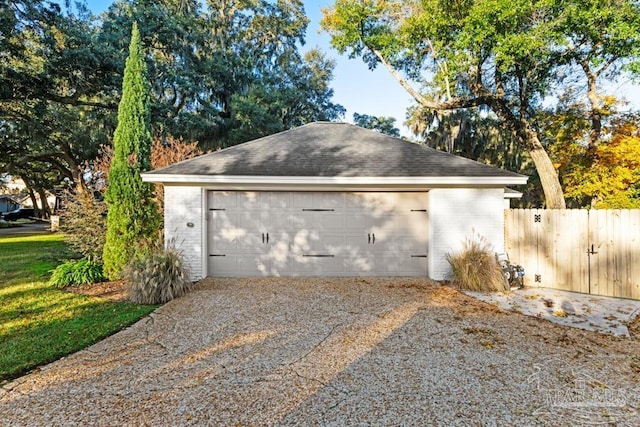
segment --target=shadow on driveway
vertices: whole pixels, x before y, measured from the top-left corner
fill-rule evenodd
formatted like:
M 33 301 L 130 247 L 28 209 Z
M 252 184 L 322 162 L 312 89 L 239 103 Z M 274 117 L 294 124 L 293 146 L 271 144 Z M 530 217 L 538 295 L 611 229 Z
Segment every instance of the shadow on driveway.
M 506 312 L 458 292 L 420 278 L 247 278 L 243 279 L 206 279 L 188 294 L 161 307 L 146 318 L 106 340 L 0 387 L 0 410 L 7 425 L 505 425 L 572 425 L 600 421 L 622 425 L 640 425 L 640 399 L 634 362 L 640 352 L 640 343 L 566 327 L 516 313 Z M 576 406 L 575 395 L 583 399 Z

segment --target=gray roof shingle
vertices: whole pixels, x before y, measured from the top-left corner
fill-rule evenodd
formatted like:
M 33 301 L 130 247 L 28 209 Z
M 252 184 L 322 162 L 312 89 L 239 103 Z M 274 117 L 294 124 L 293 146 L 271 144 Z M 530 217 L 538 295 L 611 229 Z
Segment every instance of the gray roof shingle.
M 147 174 L 211 176 L 215 175 L 228 176 L 351 177 L 496 177 L 515 178 L 521 175 L 477 162 L 346 123 L 316 122 L 177 163 Z

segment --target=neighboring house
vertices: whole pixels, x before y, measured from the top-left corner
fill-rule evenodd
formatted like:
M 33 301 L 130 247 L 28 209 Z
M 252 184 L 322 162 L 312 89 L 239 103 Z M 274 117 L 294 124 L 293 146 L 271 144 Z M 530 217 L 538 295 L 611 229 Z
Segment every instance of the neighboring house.
M 47 204 L 52 211 L 55 210 L 57 201 L 57 196 L 49 191 L 45 191 L 46 201 Z M 29 195 L 23 195 L 21 201 L 21 206 L 28 208 L 33 208 L 33 201 Z M 42 209 L 42 202 L 38 194 L 36 194 L 37 209 Z
M 3 213 L 12 211 L 17 209 L 20 208 L 20 204 L 11 196 L 7 195 L 0 195 L 0 213 Z
M 504 202 L 506 186 L 526 184 L 527 177 L 348 124 L 318 122 L 228 148 L 143 174 L 144 181 L 163 183 L 165 191 L 165 238 L 180 249 L 191 266 L 193 279 L 211 276 L 297 275 L 330 276 L 427 276 L 436 280 L 446 279 L 451 271 L 445 255 L 462 248 L 466 240 L 483 236 L 498 253 L 504 250 Z
M 32 199 L 28 194 L 27 187 L 22 179 L 13 177 L 5 174 L 6 175 L 0 175 L 0 179 L 2 186 L 8 190 L 7 193 L 11 194 L 11 196 L 19 205 L 16 209 L 21 207 L 26 208 L 34 208 Z M 49 191 L 45 191 L 46 201 L 51 211 L 54 211 L 57 206 L 58 199 L 56 195 Z M 42 202 L 38 194 L 36 194 L 37 209 L 42 209 Z

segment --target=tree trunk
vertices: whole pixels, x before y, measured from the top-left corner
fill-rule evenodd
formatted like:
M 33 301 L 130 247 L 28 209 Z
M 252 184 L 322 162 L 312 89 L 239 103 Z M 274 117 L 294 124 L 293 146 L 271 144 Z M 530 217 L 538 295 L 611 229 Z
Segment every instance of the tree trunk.
M 602 129 L 602 100 L 600 96 L 597 92 L 597 88 L 594 80 L 592 83 L 591 79 L 588 79 L 588 90 L 587 95 L 591 106 L 589 114 L 591 123 L 591 129 L 589 135 L 589 140 L 588 144 L 589 152 L 593 155 L 598 146 L 600 140 Z
M 385 67 L 407 92 L 423 107 L 439 111 L 460 109 L 488 105 L 503 123 L 529 152 L 538 172 L 545 197 L 546 207 L 550 209 L 565 209 L 566 207 L 562 188 L 560 184 L 558 175 L 546 151 L 539 140 L 537 134 L 526 119 L 516 117 L 505 100 L 502 96 L 493 94 L 483 86 L 479 80 L 472 89 L 476 96 L 468 99 L 449 99 L 445 102 L 433 102 L 423 96 L 404 79 L 384 57 L 381 52 L 369 47 Z
M 86 185 L 84 178 L 84 170 L 75 160 L 71 153 L 70 147 L 65 150 L 63 157 L 68 166 L 75 188 L 75 192 L 78 194 L 90 194 L 89 190 Z
M 42 218 L 48 218 L 51 216 L 51 212 L 50 208 L 48 204 L 47 198 L 45 190 L 39 187 L 38 186 L 37 191 L 37 192 L 41 202 L 41 206 Z
M 539 176 L 545 197 L 546 207 L 550 209 L 565 209 L 566 206 L 562 188 L 559 182 L 558 174 L 551 161 L 547 153 L 538 140 L 537 145 L 529 149 L 528 151 L 534 163 Z
M 27 187 L 28 191 L 34 210 L 34 216 L 36 217 L 40 217 L 40 210 L 38 206 L 37 199 L 33 190 L 31 187 Z
M 546 208 L 551 209 L 565 209 L 566 207 L 563 191 L 559 181 L 558 174 L 548 154 L 539 139 L 537 133 L 526 119 L 516 117 L 505 102 L 501 102 L 501 100 L 494 100 L 488 104 L 492 110 L 517 139 L 521 145 L 527 149 L 533 161 L 539 176 L 545 198 Z

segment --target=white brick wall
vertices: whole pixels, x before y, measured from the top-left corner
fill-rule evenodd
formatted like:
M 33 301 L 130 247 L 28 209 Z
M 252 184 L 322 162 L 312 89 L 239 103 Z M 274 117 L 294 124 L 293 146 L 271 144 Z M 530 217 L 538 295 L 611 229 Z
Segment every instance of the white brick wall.
M 169 186 L 164 186 L 165 219 L 165 245 L 172 244 L 181 251 L 185 259 L 190 264 L 192 280 L 200 280 L 203 276 L 203 252 L 204 248 L 203 241 L 204 237 L 203 224 L 203 191 L 201 187 Z
M 492 246 L 494 252 L 504 252 L 504 210 L 503 189 L 483 189 L 454 188 L 450 189 L 433 189 L 429 191 L 429 219 L 430 223 L 429 250 L 429 275 L 432 280 L 445 280 L 449 278 L 451 269 L 446 259 L 447 254 L 461 250 L 467 237 L 472 239 L 479 235 L 487 239 Z

